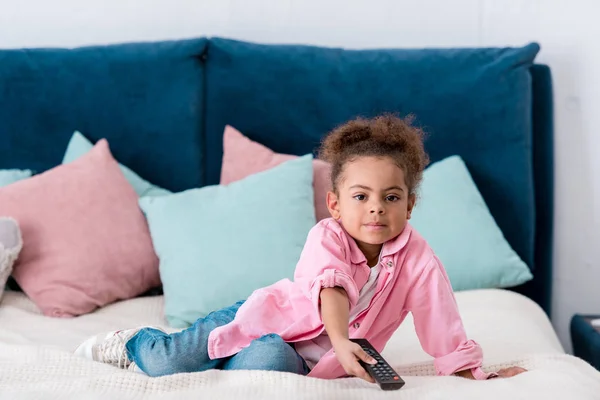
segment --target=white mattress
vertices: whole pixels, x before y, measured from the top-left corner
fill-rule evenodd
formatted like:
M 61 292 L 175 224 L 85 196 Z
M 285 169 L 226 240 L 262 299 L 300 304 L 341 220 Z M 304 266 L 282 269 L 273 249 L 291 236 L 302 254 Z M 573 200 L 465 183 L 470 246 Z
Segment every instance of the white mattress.
M 493 363 L 531 353 L 564 353 L 564 350 L 547 316 L 537 304 L 528 298 L 510 291 L 494 289 L 457 292 L 456 297 L 468 337 L 478 342 L 484 350 L 484 362 Z M 432 359 L 421 348 L 414 330 L 412 318 L 410 314 L 393 336 L 383 352 L 384 357 L 389 358 L 399 365 L 420 362 Z
M 100 332 L 143 325 L 165 326 L 163 318 L 163 298 L 159 296 L 134 299 L 113 304 L 88 315 L 69 319 L 48 318 L 40 315 L 35 306 L 21 293 L 7 292 L 0 306 L 0 399 L 42 398 L 57 399 L 104 399 L 108 398 L 131 399 L 195 398 L 244 399 L 370 399 L 427 399 L 456 398 L 461 400 L 486 398 L 491 400 L 512 398 L 543 399 L 598 399 L 600 391 L 600 373 L 581 360 L 565 354 L 547 317 L 537 305 L 523 296 L 504 290 L 481 290 L 457 293 L 457 299 L 469 337 L 479 342 L 485 351 L 484 370 L 489 371 L 512 365 L 525 366 L 529 371 L 513 378 L 484 381 L 472 381 L 456 377 L 436 377 L 431 358 L 421 350 L 409 317 L 395 334 L 382 354 L 404 378 L 406 384 L 399 392 L 383 392 L 376 386 L 356 378 L 325 380 L 285 373 L 261 371 L 210 371 L 153 378 L 75 357 L 70 353 L 84 338 Z

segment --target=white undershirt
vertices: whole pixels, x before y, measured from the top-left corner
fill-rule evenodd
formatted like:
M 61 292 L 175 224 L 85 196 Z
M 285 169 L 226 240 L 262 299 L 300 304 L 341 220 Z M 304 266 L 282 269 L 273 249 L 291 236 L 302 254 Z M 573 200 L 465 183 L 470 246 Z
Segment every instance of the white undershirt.
M 321 335 L 311 340 L 302 341 L 295 344 L 296 350 L 300 356 L 304 358 L 309 368 L 312 369 L 324 354 L 328 352 L 332 347 L 330 340 L 325 330 Z M 348 322 L 352 323 L 357 316 L 369 306 L 371 301 L 375 294 L 377 285 L 377 281 L 381 268 L 380 261 L 377 265 L 371 268 L 368 280 L 359 292 L 359 298 L 357 303 L 351 310 Z

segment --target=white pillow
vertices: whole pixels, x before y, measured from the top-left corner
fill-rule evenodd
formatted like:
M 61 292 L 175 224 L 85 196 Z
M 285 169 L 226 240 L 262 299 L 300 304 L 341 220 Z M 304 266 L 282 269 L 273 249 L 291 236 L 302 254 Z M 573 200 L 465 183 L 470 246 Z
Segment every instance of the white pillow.
M 0 217 L 0 299 L 2 298 L 7 281 L 12 272 L 14 263 L 18 257 L 23 245 L 23 242 L 20 227 L 15 219 L 8 217 Z

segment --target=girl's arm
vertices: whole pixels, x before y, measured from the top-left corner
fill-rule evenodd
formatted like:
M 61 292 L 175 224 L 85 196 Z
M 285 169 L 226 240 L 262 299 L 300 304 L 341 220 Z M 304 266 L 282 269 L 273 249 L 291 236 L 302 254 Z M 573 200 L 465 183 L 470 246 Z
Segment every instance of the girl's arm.
M 421 272 L 408 293 L 407 300 L 407 306 L 413 315 L 414 324 L 417 335 L 424 350 L 435 358 L 434 364 L 438 375 L 447 375 L 456 374 L 464 377 L 478 380 L 490 378 L 498 374 L 483 372 L 481 368 L 483 355 L 481 347 L 474 341 L 468 339 L 462 322 L 451 284 L 445 270 L 437 257 L 433 256 Z
M 349 303 L 348 298 L 344 290 L 339 287 L 322 289 L 320 294 L 321 302 L 321 309 L 322 319 L 327 333 L 333 345 L 340 340 L 349 340 L 348 328 L 349 318 Z
M 374 380 L 358 362 L 358 358 L 368 363 L 374 364 L 375 360 L 364 352 L 359 345 L 349 340 L 348 326 L 349 322 L 349 302 L 348 297 L 344 289 L 339 287 L 323 288 L 320 293 L 322 319 L 337 358 L 347 374 L 359 377 L 374 384 Z
M 356 359 L 360 359 L 368 363 L 372 363 L 376 361 L 366 354 L 359 345 L 349 340 L 348 326 L 349 322 L 349 309 L 358 302 L 359 291 L 353 279 L 353 273 L 346 252 L 349 246 L 345 240 L 341 228 L 337 223 L 325 221 L 317 224 L 309 233 L 294 275 L 295 282 L 301 286 L 304 293 L 311 300 L 316 312 L 320 313 L 323 324 L 332 344 L 337 359 L 347 374 L 360 377 L 370 382 L 375 382 Z

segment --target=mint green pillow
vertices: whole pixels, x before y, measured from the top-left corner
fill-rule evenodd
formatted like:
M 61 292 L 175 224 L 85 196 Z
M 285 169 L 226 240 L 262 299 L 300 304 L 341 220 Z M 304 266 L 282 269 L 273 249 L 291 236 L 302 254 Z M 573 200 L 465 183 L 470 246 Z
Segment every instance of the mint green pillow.
M 482 288 L 504 288 L 519 285 L 533 278 L 528 267 L 510 246 L 496 223 L 462 159 L 458 156 L 452 156 L 431 165 L 425 170 L 418 200 L 410 221 L 411 225 L 426 239 L 445 267 L 454 290 L 458 291 Z
M 154 185 L 138 176 L 137 174 L 127 167 L 119 163 L 120 168 L 127 180 L 133 187 L 139 197 L 152 196 L 160 196 L 172 193 L 172 192 Z M 67 147 L 62 163 L 65 164 L 74 161 L 86 153 L 93 148 L 93 144 L 84 136 L 80 132 L 76 131 L 72 136 Z
M 283 163 L 269 170 L 254 174 L 226 186 L 214 185 L 159 197 L 140 198 L 139 203 L 147 218 L 155 250 L 160 260 L 159 269 L 164 291 L 165 313 L 169 325 L 183 329 L 211 312 L 247 298 L 254 290 L 271 284 L 283 278 L 293 278 L 295 268 L 309 231 L 316 223 L 314 204 L 312 155 L 307 155 Z
M 6 186 L 21 180 L 26 179 L 32 176 L 32 170 L 9 169 L 4 170 L 0 170 L 0 187 Z

